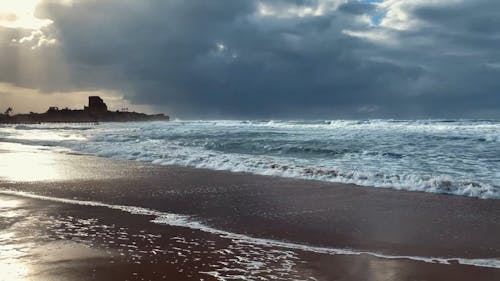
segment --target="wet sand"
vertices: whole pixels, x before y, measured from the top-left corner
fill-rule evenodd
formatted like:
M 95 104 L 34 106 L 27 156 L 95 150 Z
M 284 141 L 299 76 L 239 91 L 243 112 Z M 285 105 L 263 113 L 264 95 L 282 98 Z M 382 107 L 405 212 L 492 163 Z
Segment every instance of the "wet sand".
M 362 187 L 338 184 L 177 167 L 163 167 L 133 162 L 78 155 L 63 154 L 23 147 L 0 147 L 0 189 L 23 191 L 53 197 L 97 201 L 112 204 L 143 207 L 170 213 L 189 215 L 206 224 L 225 231 L 313 246 L 354 249 L 392 255 L 456 258 L 500 258 L 500 203 L 495 200 L 485 200 L 463 197 Z M 7 273 L 2 280 L 165 280 L 209 280 L 233 276 L 245 277 L 250 280 L 266 279 L 293 280 L 500 280 L 500 269 L 457 264 L 441 264 L 402 259 L 377 258 L 371 255 L 334 255 L 270 245 L 262 245 L 189 228 L 153 223 L 154 216 L 136 215 L 103 207 L 86 206 L 0 194 L 0 269 Z M 40 169 L 38 178 L 25 169 L 14 175 L 16 165 Z

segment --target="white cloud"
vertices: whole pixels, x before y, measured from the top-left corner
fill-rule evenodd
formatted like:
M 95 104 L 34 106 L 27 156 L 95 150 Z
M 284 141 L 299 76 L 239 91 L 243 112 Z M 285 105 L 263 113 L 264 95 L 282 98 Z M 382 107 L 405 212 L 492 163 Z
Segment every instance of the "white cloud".
M 33 49 L 41 47 L 55 45 L 58 41 L 47 33 L 47 28 L 54 23 L 52 20 L 44 18 L 40 18 L 35 15 L 35 11 L 37 7 L 41 2 L 41 0 L 15 0 L 1 6 L 0 9 L 0 26 L 13 29 L 20 29 L 31 30 L 30 35 L 13 39 L 11 42 L 28 45 Z
M 340 5 L 347 2 L 346 0 L 318 0 L 313 3 L 309 5 L 301 5 L 285 3 L 282 3 L 278 5 L 274 5 L 271 3 L 264 1 L 259 2 L 257 12 L 262 16 L 270 16 L 280 18 L 303 17 L 317 16 L 321 16 L 329 12 L 337 10 Z
M 463 2 L 463 0 L 413 0 L 409 1 L 395 0 L 386 0 L 376 4 L 378 8 L 385 11 L 385 16 L 381 20 L 379 25 L 386 28 L 400 30 L 410 30 L 417 29 L 425 25 L 426 23 L 411 14 L 417 7 L 433 6 L 431 7 L 454 5 Z
M 407 31 L 414 31 L 430 25 L 421 19 L 414 15 L 414 11 L 419 8 L 426 7 L 432 7 L 456 5 L 464 0 L 386 0 L 379 3 L 374 3 L 377 8 L 377 13 L 383 15 L 377 24 L 372 24 L 368 23 L 369 15 L 363 15 L 358 17 L 358 22 L 365 24 L 366 29 L 356 30 L 342 30 L 343 33 L 350 36 L 364 39 L 378 44 L 389 45 L 395 45 L 399 44 L 399 39 L 398 32 Z M 420 43 L 424 43 L 424 39 L 420 38 Z
M 226 50 L 226 46 L 225 45 L 221 43 L 217 43 L 216 46 L 218 50 L 218 51 L 222 52 Z
M 398 41 L 395 36 L 392 36 L 392 35 L 389 31 L 381 29 L 371 29 L 369 30 L 357 30 L 359 31 L 351 30 L 342 30 L 342 33 L 352 37 L 355 37 L 371 41 L 378 44 L 385 45 L 393 46 L 398 44 Z
M 26 36 L 19 39 L 14 39 L 13 42 L 17 42 L 21 44 L 26 44 L 30 45 L 32 49 L 34 49 L 45 46 L 49 46 L 57 44 L 57 40 L 54 38 L 49 38 L 45 33 L 40 30 L 33 30 L 29 36 Z
M 35 10 L 37 6 L 41 1 L 37 0 L 15 0 L 13 1 L 8 1 L 8 4 L 3 3 L 0 9 L 0 26 L 11 28 L 18 28 L 38 30 L 53 23 L 50 19 L 41 19 L 35 16 Z

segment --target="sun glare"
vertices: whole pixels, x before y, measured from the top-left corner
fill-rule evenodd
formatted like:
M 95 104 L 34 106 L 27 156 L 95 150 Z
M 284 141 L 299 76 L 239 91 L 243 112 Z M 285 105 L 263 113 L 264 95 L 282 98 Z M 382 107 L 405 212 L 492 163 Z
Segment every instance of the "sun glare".
M 54 154 L 48 153 L 43 153 L 43 151 L 37 151 L 36 148 L 32 149 L 28 147 L 22 146 L 16 144 L 2 143 L 0 147 L 8 149 L 13 148 L 17 148 L 17 152 L 6 153 L 2 153 L 2 157 L 0 159 L 0 179 L 11 181 L 33 181 L 56 180 L 61 178 L 64 176 L 61 172 L 61 167 L 57 163 L 57 158 Z M 19 147 L 25 148 L 25 151 L 19 149 Z
M 13 1 L 9 1 L 8 4 L 3 4 L 0 8 L 0 26 L 11 28 L 20 28 L 31 29 L 36 30 L 51 24 L 53 22 L 48 19 L 40 19 L 35 16 L 35 10 L 40 1 L 41 0 L 17 0 Z
M 20 258 L 25 255 L 26 245 L 25 243 L 19 243 L 20 239 L 16 232 L 7 227 L 0 229 L 0 273 L 1 271 L 0 281 L 24 280 L 28 273 L 28 267 Z M 24 215 L 17 210 L 22 204 L 21 200 L 10 199 L 8 200 L 4 199 L 0 201 L 0 221 L 7 220 L 17 217 Z

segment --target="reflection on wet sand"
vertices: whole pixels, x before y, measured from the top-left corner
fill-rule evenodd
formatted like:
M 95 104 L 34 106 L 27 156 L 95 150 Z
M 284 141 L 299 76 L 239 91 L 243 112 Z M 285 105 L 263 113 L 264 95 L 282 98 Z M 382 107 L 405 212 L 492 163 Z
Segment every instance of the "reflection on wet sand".
M 229 239 L 213 234 L 186 228 L 151 223 L 152 217 L 131 214 L 100 207 L 80 206 L 5 195 L 0 195 L 1 208 L 0 245 L 0 281 L 27 280 L 151 280 L 367 280 L 442 280 L 453 275 L 453 280 L 468 280 L 474 276 L 482 280 L 495 280 L 500 274 L 496 269 L 469 266 L 430 264 L 415 261 L 380 259 L 364 255 L 352 256 L 322 254 L 255 244 L 236 239 Z
M 56 182 L 66 180 L 76 180 L 102 178 L 111 179 L 121 177 L 125 174 L 127 174 L 126 165 L 121 166 L 113 171 L 109 171 L 107 163 L 95 163 L 87 161 L 78 161 L 85 156 L 79 155 L 68 155 L 72 153 L 66 149 L 58 148 L 54 148 L 48 149 L 42 146 L 29 146 L 20 144 L 0 142 L 0 181 L 29 183 L 34 182 Z M 114 160 L 108 160 L 110 163 Z
M 47 281 L 62 280 L 329 280 L 500 280 L 500 271 L 496 268 L 455 264 L 447 265 L 397 258 L 382 258 L 367 254 L 341 255 L 310 251 L 305 248 L 282 247 L 277 243 L 256 243 L 249 239 L 238 239 L 199 229 L 151 222 L 157 217 L 149 212 L 128 211 L 105 204 L 78 204 L 79 200 L 90 200 L 145 207 L 154 203 L 151 209 L 172 208 L 175 203 L 185 211 L 198 210 L 199 214 L 206 213 L 211 202 L 217 210 L 221 206 L 225 221 L 243 218 L 250 230 L 269 230 L 273 225 L 265 225 L 266 220 L 249 221 L 248 216 L 231 216 L 233 211 L 244 212 L 260 211 L 285 218 L 297 218 L 300 207 L 311 211 L 318 210 L 317 199 L 312 207 L 297 201 L 305 198 L 298 193 L 286 194 L 292 187 L 281 190 L 279 184 L 269 189 L 260 189 L 260 182 L 267 184 L 278 179 L 189 169 L 181 170 L 139 165 L 131 162 L 56 153 L 39 148 L 0 143 L 0 211 L 0 281 L 27 280 Z M 371 214 L 365 214 L 362 220 L 344 217 L 350 226 L 363 227 Z M 245 184 L 253 183 L 258 187 L 237 189 L 243 185 L 224 182 L 228 179 L 236 180 L 243 179 Z M 23 196 L 20 192 L 9 192 L 5 189 L 18 190 L 43 194 L 50 197 Z M 290 234 L 296 228 L 285 225 L 276 235 Z M 262 200 L 277 199 L 270 206 L 274 211 L 270 212 Z M 322 212 L 320 218 L 327 221 L 329 212 L 338 216 L 338 211 Z M 296 220 L 293 225 L 298 228 L 308 221 Z M 226 195 L 238 195 L 237 199 L 224 200 Z M 316 233 L 304 231 L 304 237 L 310 238 Z M 326 240 L 334 240 L 341 236 L 326 236 Z M 307 220 L 314 219 L 312 213 L 307 213 Z M 260 197 L 251 197 L 257 190 Z M 261 203 L 253 210 L 252 203 Z M 332 189 L 324 189 L 327 196 Z M 380 222 L 375 216 L 372 222 Z M 362 239 L 370 240 L 369 234 Z M 206 185 L 215 182 L 215 187 Z M 286 239 L 274 237 L 281 241 Z
M 150 280 L 158 280 L 168 276 L 177 275 L 182 279 L 245 278 L 250 276 L 270 279 L 309 280 L 296 266 L 303 263 L 295 252 L 281 249 L 275 249 L 227 239 L 221 239 L 216 235 L 194 231 L 180 227 L 174 228 L 152 224 L 149 219 L 142 216 L 125 215 L 117 220 L 117 215 L 122 212 L 88 207 L 77 207 L 66 205 L 44 205 L 42 201 L 22 199 L 18 200 L 11 196 L 1 196 L 0 199 L 3 203 L 2 211 L 10 215 L 10 221 L 2 225 L 0 250 L 2 249 L 1 260 L 2 268 L 6 273 L 0 280 L 10 281 L 15 280 L 51 280 L 63 273 L 68 277 L 68 270 L 85 264 L 91 274 L 102 276 L 110 267 L 135 266 L 136 270 L 128 272 L 130 280 L 141 280 L 138 276 L 150 276 Z M 152 272 L 144 272 L 150 268 L 154 268 Z M 100 218 L 96 219 L 96 213 L 100 213 Z M 103 261 L 108 269 L 102 267 Z
M 72 267 L 65 265 L 69 262 L 75 264 L 86 260 L 103 258 L 111 255 L 100 250 L 69 240 L 59 239 L 45 231 L 53 227 L 50 218 L 46 216 L 44 209 L 36 202 L 14 197 L 2 196 L 0 202 L 0 281 L 45 280 L 65 280 L 63 272 Z
M 53 155 L 41 153 L 35 157 L 30 153 L 19 152 L 17 153 L 4 153 L 0 159 L 0 168 L 2 177 L 9 181 L 33 181 L 54 180 L 61 179 L 62 175 L 57 167 L 57 160 Z
M 26 250 L 31 248 L 33 245 L 28 242 L 24 242 L 22 238 L 22 234 L 13 229 L 13 225 L 18 222 L 23 215 L 24 211 L 18 209 L 22 204 L 22 200 L 2 198 L 0 201 L 0 273 L 1 271 L 0 280 L 24 280 L 28 273 L 28 265 L 21 258 L 26 255 Z
M 5 244 L 5 241 L 12 241 L 14 238 L 12 233 L 2 233 L 0 236 L 0 271 L 1 273 L 0 280 L 23 280 L 28 274 L 28 265 L 23 262 L 21 258 L 24 254 L 22 250 L 27 248 L 25 247 L 30 245 L 14 244 L 11 242 Z

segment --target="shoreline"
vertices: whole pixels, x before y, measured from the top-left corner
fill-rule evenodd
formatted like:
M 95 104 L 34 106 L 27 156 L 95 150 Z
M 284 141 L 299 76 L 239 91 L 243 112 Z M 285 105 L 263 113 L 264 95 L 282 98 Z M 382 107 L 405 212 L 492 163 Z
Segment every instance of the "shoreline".
M 500 269 L 500 260 L 479 258 L 475 259 L 456 257 L 431 257 L 400 255 L 389 255 L 375 252 L 346 248 L 331 248 L 308 245 L 247 236 L 243 234 L 229 232 L 206 225 L 199 221 L 194 220 L 188 216 L 161 212 L 154 210 L 134 206 L 112 205 L 100 202 L 90 201 L 83 201 L 63 198 L 42 196 L 31 193 L 20 192 L 5 190 L 0 190 L 0 195 L 66 204 L 90 207 L 104 208 L 134 215 L 144 216 L 154 218 L 149 221 L 155 224 L 191 229 L 209 234 L 217 235 L 221 237 L 261 246 L 266 246 L 299 251 L 314 254 L 318 254 L 348 256 L 358 256 L 365 255 L 373 258 L 406 260 L 434 264 L 438 264 L 449 265 L 453 264 L 468 265 L 478 267 L 495 268 Z
M 282 175 L 255 173 L 244 171 L 235 171 L 223 169 L 214 169 L 203 167 L 198 167 L 186 166 L 175 164 L 155 164 L 154 162 L 110 157 L 100 156 L 88 153 L 78 151 L 74 151 L 67 147 L 60 147 L 62 152 L 63 150 L 66 155 L 73 155 L 121 162 L 130 162 L 135 163 L 139 166 L 146 166 L 155 168 L 164 167 L 165 169 L 184 170 L 191 170 L 204 172 L 208 173 L 212 172 L 224 175 L 237 175 L 251 177 L 266 177 L 270 179 L 282 179 L 294 181 L 305 182 L 304 185 L 307 185 L 307 182 L 316 183 L 323 185 L 329 185 L 333 187 L 348 187 L 366 189 L 373 189 L 388 190 L 392 192 L 413 193 L 420 193 L 429 194 L 437 196 L 463 197 L 487 201 L 498 201 L 500 204 L 500 198 L 489 198 L 441 192 L 428 191 L 417 189 L 412 189 L 402 188 L 395 186 L 366 185 L 355 183 L 349 183 L 338 181 L 324 180 L 313 178 L 305 178 Z M 5 142 L 0 139 L 0 145 L 5 144 L 27 147 L 43 147 L 42 145 L 32 144 L 28 144 L 20 142 Z M 0 153 L 8 153 L 13 151 L 2 149 L 0 147 Z
M 365 254 L 351 255 L 312 252 L 307 250 L 283 248 L 275 245 L 255 244 L 214 234 L 182 227 L 151 223 L 148 216 L 127 213 L 97 206 L 77 206 L 55 202 L 48 204 L 43 200 L 0 194 L 0 202 L 15 202 L 10 209 L 27 211 L 37 219 L 28 225 L 22 224 L 23 216 L 11 216 L 19 222 L 6 226 L 0 223 L 0 235 L 25 233 L 11 241 L 0 239 L 0 249 L 11 249 L 0 253 L 0 260 L 5 280 L 88 280 L 89 276 L 94 280 L 224 280 L 234 278 L 253 280 L 260 278 L 272 278 L 282 280 L 388 280 L 497 280 L 500 275 L 500 269 L 456 263 L 425 262 L 400 258 L 382 258 Z M 12 254 L 12 249 L 22 249 L 22 254 Z
M 489 259 L 495 263 L 500 263 L 500 241 L 496 238 L 500 232 L 500 202 L 493 199 L 481 199 L 468 197 L 367 187 L 230 172 L 172 166 L 160 166 L 127 160 L 118 160 L 85 155 L 65 154 L 48 151 L 23 151 L 21 166 L 32 160 L 35 166 L 51 168 L 40 173 L 42 180 L 28 179 L 26 174 L 7 175 L 5 168 L 9 160 L 8 153 L 18 157 L 15 151 L 0 151 L 0 178 L 1 198 L 9 197 L 7 190 L 37 194 L 31 198 L 17 196 L 23 200 L 34 200 L 44 207 L 53 206 L 67 210 L 81 210 L 71 217 L 86 216 L 91 212 L 97 221 L 109 215 L 123 224 L 123 217 L 134 217 L 145 227 L 154 229 L 154 233 L 181 229 L 196 236 L 209 236 L 223 244 L 232 241 L 246 247 L 263 247 L 270 251 L 291 251 L 305 264 L 295 266 L 303 273 L 314 268 L 312 276 L 326 274 L 322 280 L 327 280 L 336 274 L 328 268 L 333 267 L 346 274 L 338 265 L 350 261 L 359 266 L 360 261 L 397 265 L 394 271 L 402 276 L 403 265 L 412 264 L 411 274 L 434 272 L 426 280 L 440 280 L 436 276 L 452 276 L 456 280 L 468 280 L 457 278 L 453 272 L 475 271 L 488 272 L 483 280 L 494 280 L 500 276 L 500 269 L 484 267 L 476 261 L 480 266 L 460 265 L 468 260 L 446 260 L 452 258 L 477 259 Z M 408 259 L 402 256 L 431 258 L 427 262 Z M 353 249 L 353 253 L 344 256 L 340 250 Z M 412 280 L 408 276 L 398 280 Z M 155 217 L 160 224 L 151 222 Z M 98 204 L 81 201 L 104 202 Z M 444 260 L 431 260 L 437 256 Z M 37 199 L 48 199 L 52 201 L 41 201 Z
M 28 176 L 23 173 L 10 182 L 3 181 L 4 188 L 44 195 L 90 201 L 97 201 L 117 205 L 135 206 L 188 216 L 205 221 L 214 227 L 237 233 L 247 233 L 253 236 L 324 247 L 362 249 L 370 251 L 375 248 L 392 255 L 428 256 L 425 252 L 431 252 L 433 256 L 474 258 L 489 257 L 500 257 L 500 241 L 487 236 L 482 238 L 499 246 L 492 252 L 484 242 L 473 238 L 484 235 L 489 224 L 500 234 L 500 201 L 462 196 L 368 187 L 351 184 L 345 184 L 225 171 L 176 166 L 162 166 L 130 160 L 124 160 L 77 154 L 68 154 L 49 151 L 28 152 L 23 157 L 44 158 L 44 153 L 52 158 L 48 163 L 33 161 L 40 167 L 50 165 L 63 173 L 45 170 L 26 181 L 18 179 Z M 478 243 L 483 246 L 459 251 L 450 245 L 439 244 L 429 248 L 425 242 L 417 248 L 412 245 L 423 239 L 449 244 L 445 237 L 453 234 L 456 248 L 463 249 L 464 244 Z M 464 228 L 468 225 L 482 226 L 484 232 Z M 394 235 L 398 243 L 384 237 L 390 234 Z M 286 235 L 281 235 L 281 228 L 287 229 Z M 2 164 L 0 160 L 0 183 L 2 176 Z M 42 176 L 42 180 L 36 182 L 36 176 Z M 440 235 L 435 234 L 436 229 L 442 231 Z M 437 212 L 442 216 L 434 217 Z M 417 234 L 426 234 L 429 238 Z

